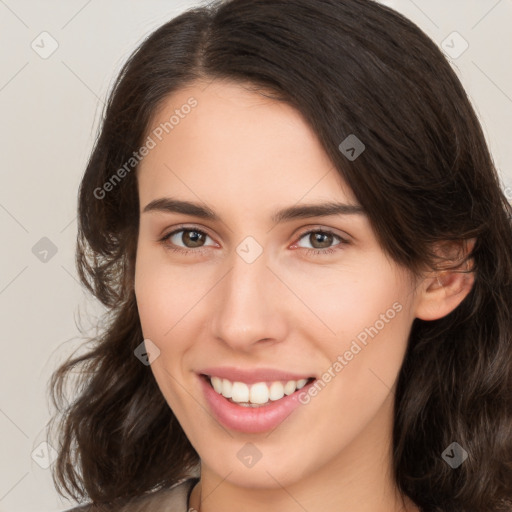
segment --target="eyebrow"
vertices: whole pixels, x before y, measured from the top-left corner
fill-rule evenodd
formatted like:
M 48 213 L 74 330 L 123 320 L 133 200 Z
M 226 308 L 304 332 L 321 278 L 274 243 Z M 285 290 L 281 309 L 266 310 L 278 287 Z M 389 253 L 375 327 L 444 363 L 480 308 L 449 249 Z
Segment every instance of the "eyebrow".
M 319 204 L 308 204 L 294 205 L 274 212 L 271 217 L 271 221 L 276 224 L 296 219 L 303 219 L 322 216 L 347 215 L 351 215 L 356 214 L 365 215 L 365 210 L 361 205 L 357 205 L 333 202 L 328 202 Z M 170 213 L 178 213 L 185 214 L 212 221 L 221 221 L 220 217 L 212 210 L 208 207 L 197 203 L 165 197 L 151 201 L 144 207 L 143 213 L 155 211 Z

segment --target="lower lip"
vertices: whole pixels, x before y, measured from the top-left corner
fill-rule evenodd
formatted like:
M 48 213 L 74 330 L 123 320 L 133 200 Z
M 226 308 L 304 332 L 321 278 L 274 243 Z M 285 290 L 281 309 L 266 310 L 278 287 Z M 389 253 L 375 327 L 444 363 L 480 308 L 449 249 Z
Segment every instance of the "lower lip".
M 314 384 L 315 380 L 310 382 L 302 388 L 287 396 L 277 401 L 270 401 L 268 404 L 257 407 L 246 407 L 235 404 L 216 392 L 204 376 L 199 376 L 204 394 L 211 410 L 218 421 L 223 425 L 229 429 L 246 433 L 259 433 L 274 429 L 281 423 L 298 407 L 303 404 L 299 401 L 299 394 L 307 392 L 309 387 Z

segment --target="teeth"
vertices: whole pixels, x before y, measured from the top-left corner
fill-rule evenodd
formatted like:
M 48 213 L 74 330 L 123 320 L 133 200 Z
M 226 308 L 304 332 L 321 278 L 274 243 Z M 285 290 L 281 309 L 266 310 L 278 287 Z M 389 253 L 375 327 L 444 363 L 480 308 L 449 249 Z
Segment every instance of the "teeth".
M 219 392 L 221 393 L 227 398 L 231 398 L 232 396 L 232 383 L 226 379 L 222 379 L 222 390 Z
M 271 384 L 271 385 L 269 393 L 269 399 L 275 401 L 281 399 L 284 395 L 284 389 L 283 385 L 279 382 L 275 382 Z
M 231 401 L 239 404 L 248 407 L 266 404 L 270 401 L 276 401 L 282 398 L 286 395 L 290 395 L 299 389 L 303 388 L 309 379 L 293 380 L 289 381 L 284 384 L 279 381 L 272 382 L 269 387 L 265 382 L 256 383 L 250 386 L 241 382 L 232 382 L 226 379 L 222 379 L 218 377 L 212 376 L 210 380 L 215 391 Z
M 249 400 L 251 403 L 258 404 L 263 404 L 269 402 L 269 389 L 265 383 L 257 383 L 252 385 L 250 389 Z
M 291 394 L 296 390 L 296 386 L 297 382 L 295 381 L 288 381 L 284 387 L 284 392 L 286 395 L 290 395 Z
M 211 377 L 211 380 L 210 378 L 213 387 L 216 392 L 220 394 L 222 393 L 223 384 L 221 379 L 217 377 Z
M 231 397 L 233 401 L 238 402 L 248 402 L 250 394 L 249 388 L 245 383 L 239 382 L 234 382 L 232 386 L 232 395 Z M 224 385 L 223 388 L 224 391 Z
M 308 380 L 309 379 L 302 379 L 297 382 L 297 389 L 300 389 L 305 386 Z

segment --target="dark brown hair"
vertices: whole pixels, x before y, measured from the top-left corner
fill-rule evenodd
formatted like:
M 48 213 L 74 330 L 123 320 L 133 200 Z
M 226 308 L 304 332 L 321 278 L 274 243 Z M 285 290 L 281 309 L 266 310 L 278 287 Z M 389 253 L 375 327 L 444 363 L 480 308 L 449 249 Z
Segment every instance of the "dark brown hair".
M 436 242 L 477 240 L 471 255 L 475 279 L 471 292 L 452 313 L 436 321 L 414 320 L 396 392 L 393 457 L 397 486 L 425 511 L 498 511 L 512 495 L 512 244 L 511 207 L 504 195 L 477 118 L 464 89 L 440 50 L 418 27 L 397 12 L 369 0 L 224 0 L 184 12 L 152 33 L 128 59 L 116 81 L 105 108 L 102 125 L 79 189 L 77 266 L 82 283 L 108 308 L 102 333 L 92 339 L 93 347 L 83 355 L 68 359 L 51 377 L 52 400 L 61 414 L 54 480 L 60 492 L 101 504 L 111 504 L 169 486 L 189 475 L 199 459 L 159 389 L 149 367 L 140 363 L 133 352 L 143 339 L 133 287 L 139 213 L 136 173 L 131 171 L 100 199 L 97 192 L 143 143 L 155 112 L 169 94 L 197 80 L 227 79 L 263 92 L 298 109 L 311 126 L 337 170 L 366 211 L 383 250 L 414 273 L 437 267 Z M 454 440 L 468 452 L 468 460 L 453 470 L 440 455 Z M 352 133 L 365 144 L 365 151 L 352 162 L 339 150 L 339 144 Z M 73 400 L 67 404 L 63 384 L 78 371 Z

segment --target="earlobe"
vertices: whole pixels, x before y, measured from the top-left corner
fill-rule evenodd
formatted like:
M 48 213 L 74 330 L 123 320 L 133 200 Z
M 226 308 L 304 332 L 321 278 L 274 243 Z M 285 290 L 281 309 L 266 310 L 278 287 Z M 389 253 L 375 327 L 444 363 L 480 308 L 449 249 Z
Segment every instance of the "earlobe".
M 460 267 L 452 269 L 432 273 L 424 279 L 420 286 L 420 292 L 418 295 L 418 301 L 416 305 L 416 317 L 423 320 L 435 320 L 446 316 L 458 307 L 459 305 L 470 292 L 474 284 L 475 277 L 473 269 L 473 260 L 469 259 L 462 270 Z M 471 252 L 474 246 L 475 240 L 473 239 L 469 242 L 469 247 L 466 246 L 466 251 Z

